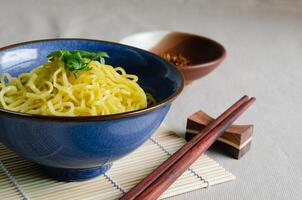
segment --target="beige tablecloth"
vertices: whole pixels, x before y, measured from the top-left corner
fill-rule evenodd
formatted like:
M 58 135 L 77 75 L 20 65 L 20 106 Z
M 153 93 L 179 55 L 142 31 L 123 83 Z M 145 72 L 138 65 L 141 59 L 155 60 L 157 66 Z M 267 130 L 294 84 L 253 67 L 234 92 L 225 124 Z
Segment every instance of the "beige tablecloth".
M 245 157 L 238 161 L 212 151 L 207 153 L 236 175 L 238 180 L 205 190 L 196 191 L 172 198 L 179 199 L 302 199 L 302 63 L 302 1 L 271 0 L 261 1 L 243 1 L 225 0 L 203 1 L 175 0 L 151 1 L 133 0 L 129 1 L 71 0 L 35 0 L 26 0 L 22 1 L 12 0 L 0 0 L 0 46 L 33 39 L 61 37 L 80 37 L 119 41 L 123 37 L 138 32 L 156 30 L 176 30 L 195 33 L 207 36 L 217 40 L 224 44 L 228 51 L 227 59 L 217 70 L 205 78 L 195 82 L 183 92 L 174 104 L 166 120 L 167 124 L 181 134 L 185 131 L 185 116 L 201 108 L 216 116 L 237 99 L 244 94 L 252 95 L 257 97 L 257 102 L 238 122 L 243 123 L 255 123 L 255 128 L 252 149 Z

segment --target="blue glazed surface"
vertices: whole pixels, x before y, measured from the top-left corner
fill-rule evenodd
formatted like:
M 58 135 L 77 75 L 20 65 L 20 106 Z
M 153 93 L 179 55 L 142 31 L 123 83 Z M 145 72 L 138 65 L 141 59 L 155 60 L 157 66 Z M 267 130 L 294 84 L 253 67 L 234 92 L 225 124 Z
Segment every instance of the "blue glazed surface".
M 59 168 L 55 168 L 42 166 L 42 170 L 43 168 L 47 174 L 56 179 L 66 181 L 84 181 L 95 177 L 99 175 L 104 173 L 111 168 L 112 164 L 113 163 L 107 163 L 109 164 L 105 164 L 99 167 L 91 168 L 79 169 Z
M 128 154 L 144 143 L 154 132 L 160 125 L 167 113 L 170 107 L 170 101 L 162 106 L 138 114 L 112 118 L 88 120 L 68 120 L 57 118 L 55 120 L 44 118 L 34 117 L 8 113 L 4 111 L 0 111 L 0 141 L 12 150 L 23 157 L 41 165 L 54 177 L 63 180 L 84 180 L 92 178 L 104 172 L 108 169 L 112 162 Z M 139 83 L 144 89 L 144 90 L 153 94 L 159 103 L 169 98 L 182 88 L 183 84 L 183 79 L 177 70 L 168 63 L 156 56 L 140 49 L 133 48 L 118 44 L 101 41 L 87 40 L 68 39 L 64 40 L 52 40 L 29 43 L 6 48 L 0 50 L 0 74 L 7 72 L 15 76 L 20 73 L 28 71 L 42 64 L 47 61 L 46 56 L 51 52 L 61 49 L 95 51 L 105 51 L 111 56 L 106 62 L 114 66 L 121 66 L 125 68 L 128 73 L 133 73 L 139 76 Z

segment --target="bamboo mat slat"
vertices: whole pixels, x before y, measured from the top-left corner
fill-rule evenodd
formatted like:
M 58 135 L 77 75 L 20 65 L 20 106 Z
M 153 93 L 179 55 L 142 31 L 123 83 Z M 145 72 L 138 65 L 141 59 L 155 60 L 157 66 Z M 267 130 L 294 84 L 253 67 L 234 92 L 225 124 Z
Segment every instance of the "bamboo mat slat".
M 55 180 L 48 177 L 43 173 L 37 165 L 21 158 L 6 148 L 4 145 L 0 144 L 0 199 L 11 200 L 27 199 L 28 200 L 63 200 L 67 199 L 80 200 L 106 200 L 117 199 L 134 186 L 148 174 L 158 166 L 172 154 L 185 144 L 185 140 L 178 136 L 163 125 L 162 125 L 153 136 L 153 137 L 131 154 L 115 162 L 110 170 L 103 175 L 88 181 L 82 182 L 64 182 Z M 227 171 L 214 160 L 203 154 L 192 166 L 189 170 L 182 175 L 160 198 L 166 198 L 199 189 L 206 188 L 211 185 L 227 182 L 235 179 L 234 175 Z

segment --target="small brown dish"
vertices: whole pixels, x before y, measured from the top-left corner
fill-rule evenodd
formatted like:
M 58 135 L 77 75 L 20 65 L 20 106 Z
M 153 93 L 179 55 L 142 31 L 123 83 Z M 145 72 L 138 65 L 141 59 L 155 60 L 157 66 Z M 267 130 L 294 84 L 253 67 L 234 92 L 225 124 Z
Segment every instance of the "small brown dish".
M 165 53 L 169 53 L 173 55 L 181 55 L 189 60 L 190 64 L 186 66 L 178 66 L 184 75 L 187 84 L 208 74 L 216 68 L 224 59 L 226 55 L 226 50 L 222 45 L 215 41 L 208 38 L 192 34 L 179 32 L 171 32 L 161 39 L 160 42 L 150 49 L 150 51 L 156 54 L 160 55 Z
M 157 31 L 152 32 L 148 32 L 136 34 L 128 37 L 122 40 L 121 42 L 129 45 L 133 45 L 150 51 L 156 54 L 161 56 L 166 54 L 178 56 L 182 56 L 190 62 L 187 66 L 178 66 L 184 75 L 186 84 L 188 84 L 195 80 L 207 75 L 217 67 L 224 59 L 226 55 L 226 51 L 224 47 L 219 43 L 211 39 L 201 36 L 189 33 L 179 32 Z

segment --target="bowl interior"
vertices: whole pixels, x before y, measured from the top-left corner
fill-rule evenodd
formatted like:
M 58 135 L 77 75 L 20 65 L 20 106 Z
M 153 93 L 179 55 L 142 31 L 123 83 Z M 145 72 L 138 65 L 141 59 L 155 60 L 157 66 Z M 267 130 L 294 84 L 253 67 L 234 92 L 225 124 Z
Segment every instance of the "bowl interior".
M 192 65 L 197 65 L 211 62 L 215 61 L 224 57 L 225 53 L 225 49 L 218 43 L 214 41 L 204 37 L 196 35 L 186 33 L 176 32 L 171 32 L 164 37 L 152 48 L 149 50 L 152 52 L 159 55 L 163 53 L 177 54 L 181 54 L 185 57 L 189 59 Z
M 104 51 L 109 54 L 110 58 L 106 59 L 106 63 L 116 67 L 123 67 L 127 73 L 134 74 L 139 77 L 139 84 L 146 92 L 150 92 L 156 99 L 159 103 L 175 94 L 182 86 L 182 78 L 177 69 L 167 62 L 155 55 L 146 51 L 139 49 L 115 43 L 96 40 L 78 39 L 54 39 L 52 40 L 44 40 L 22 43 L 5 47 L 0 49 L 0 74 L 7 72 L 14 76 L 16 76 L 21 73 L 29 71 L 34 68 L 47 62 L 47 56 L 50 52 L 57 51 L 61 49 L 74 50 L 81 50 L 93 52 L 100 51 Z

